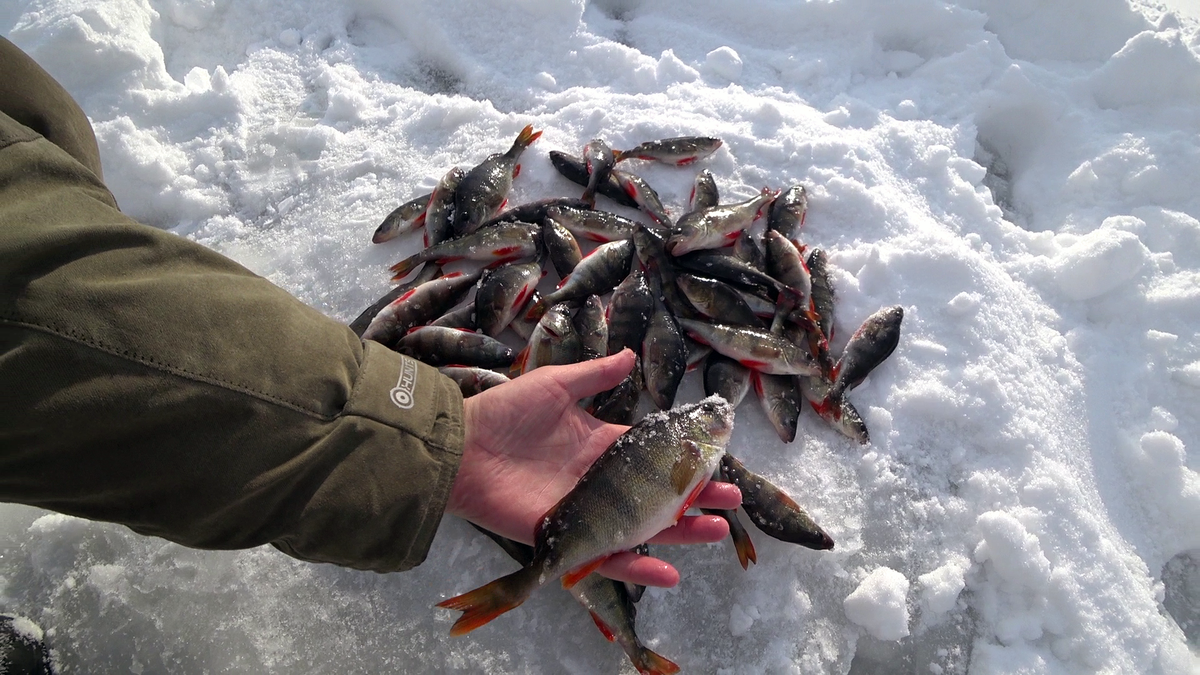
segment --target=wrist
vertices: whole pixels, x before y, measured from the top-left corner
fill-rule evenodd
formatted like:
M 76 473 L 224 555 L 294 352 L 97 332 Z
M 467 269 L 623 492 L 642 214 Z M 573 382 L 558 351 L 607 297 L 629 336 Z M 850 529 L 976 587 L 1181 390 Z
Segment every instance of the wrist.
M 462 423 L 463 427 L 463 445 L 459 470 L 452 485 L 446 507 L 446 513 L 465 518 L 463 506 L 466 502 L 465 498 L 470 490 L 467 484 L 471 475 L 470 466 L 475 453 L 477 439 L 476 434 L 476 410 L 477 404 L 475 397 L 463 399 Z

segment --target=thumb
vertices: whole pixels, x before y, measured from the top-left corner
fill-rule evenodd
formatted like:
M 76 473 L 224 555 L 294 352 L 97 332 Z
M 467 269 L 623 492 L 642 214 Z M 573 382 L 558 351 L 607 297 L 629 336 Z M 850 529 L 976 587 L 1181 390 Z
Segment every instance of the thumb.
M 568 392 L 572 399 L 576 401 L 612 388 L 621 382 L 630 372 L 635 361 L 634 353 L 628 347 L 617 354 L 576 364 L 547 368 L 547 373 Z

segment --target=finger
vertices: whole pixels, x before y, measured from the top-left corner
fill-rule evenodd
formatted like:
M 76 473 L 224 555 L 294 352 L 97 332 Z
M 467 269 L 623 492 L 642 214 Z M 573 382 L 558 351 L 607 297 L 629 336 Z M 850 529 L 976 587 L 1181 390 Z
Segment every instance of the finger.
M 662 560 L 629 552 L 620 552 L 607 559 L 597 571 L 602 575 L 611 579 L 642 585 L 669 588 L 678 584 L 680 577 L 678 572 L 674 567 Z
M 611 389 L 621 382 L 630 372 L 634 363 L 634 353 L 627 348 L 615 355 L 570 365 L 545 367 L 545 373 L 558 382 L 570 395 L 572 399 L 577 400 Z
M 738 509 L 742 500 L 741 491 L 737 486 L 730 483 L 718 482 L 713 481 L 708 483 L 705 488 L 701 491 L 693 505 L 699 508 L 730 510 Z
M 680 519 L 677 524 L 664 530 L 650 539 L 650 543 L 659 544 L 694 544 L 719 542 L 730 535 L 728 523 L 724 518 L 717 516 L 701 515 L 703 516 L 686 516 Z

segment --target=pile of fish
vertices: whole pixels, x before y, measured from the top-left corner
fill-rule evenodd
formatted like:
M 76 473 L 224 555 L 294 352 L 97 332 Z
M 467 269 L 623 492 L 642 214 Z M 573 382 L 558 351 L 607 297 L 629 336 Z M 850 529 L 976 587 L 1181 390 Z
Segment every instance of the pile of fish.
M 805 245 L 799 237 L 807 213 L 807 192 L 800 184 L 781 191 L 765 188 L 747 200 L 721 205 L 714 176 L 708 169 L 698 172 L 686 212 L 674 219 L 645 179 L 622 168 L 643 160 L 684 167 L 713 154 L 723 143 L 717 138 L 686 137 L 652 141 L 621 152 L 594 138 L 579 157 L 551 150 L 550 161 L 563 176 L 585 188 L 579 198 L 550 198 L 505 209 L 522 154 L 541 134 L 526 126 L 507 152 L 494 154 L 470 170 L 450 169 L 434 188 L 393 210 L 372 238 L 378 244 L 423 228 L 425 248 L 392 266 L 395 281 L 416 274 L 363 312 L 350 326 L 360 335 L 439 368 L 470 396 L 539 367 L 572 363 L 632 349 L 640 359 L 624 383 L 583 403 L 600 420 L 642 428 L 636 417 L 645 390 L 656 408 L 678 416 L 691 408 L 674 408 L 677 389 L 687 370 L 703 366 L 705 393 L 728 401 L 729 417 L 752 388 L 781 440 L 794 441 L 804 401 L 835 430 L 860 443 L 869 443 L 869 430 L 846 396 L 892 353 L 899 341 L 902 307 L 885 307 L 866 319 L 836 359 L 830 350 L 835 296 L 825 252 Z M 757 527 L 772 537 L 817 549 L 831 549 L 833 541 L 787 494 L 725 454 L 712 476 L 742 488 L 744 509 Z M 640 646 L 632 632 L 632 591 L 619 584 L 594 582 L 604 588 L 577 595 L 609 639 L 618 639 L 640 672 L 674 672 L 674 665 Z M 742 567 L 756 561 L 753 545 L 733 511 L 720 513 L 727 520 Z M 644 213 L 649 223 L 597 208 L 597 195 Z M 469 609 L 454 631 L 463 633 L 496 615 Z M 554 290 L 540 296 L 537 289 L 550 267 L 561 280 Z M 511 542 L 504 548 L 522 562 L 540 557 Z M 476 270 L 443 274 L 443 264 L 472 261 Z M 757 220 L 767 221 L 762 237 L 752 234 Z M 525 345 L 518 352 L 503 340 Z M 581 243 L 595 248 L 584 256 Z

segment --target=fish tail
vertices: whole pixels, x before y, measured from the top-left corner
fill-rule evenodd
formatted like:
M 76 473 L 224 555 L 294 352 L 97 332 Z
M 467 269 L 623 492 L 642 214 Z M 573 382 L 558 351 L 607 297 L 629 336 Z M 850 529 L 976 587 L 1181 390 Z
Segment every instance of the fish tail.
M 614 164 L 618 163 L 625 159 L 629 157 L 628 151 L 615 150 L 613 151 L 614 159 Z
M 591 208 L 595 209 L 595 190 L 590 186 L 586 188 L 581 197 L 581 200 L 587 203 Z
M 534 142 L 542 135 L 541 131 L 534 132 L 532 124 L 523 128 L 514 142 L 513 148 L 522 151 Z
M 389 268 L 393 275 L 392 280 L 401 280 L 406 276 L 418 265 L 425 261 L 419 252 L 395 264 Z
M 730 533 L 740 563 L 744 570 L 748 570 L 749 564 L 753 563 L 757 563 L 756 551 L 748 532 L 741 526 L 740 522 L 734 527 L 731 521 Z
M 672 675 L 680 671 L 680 667 L 668 659 L 639 644 L 635 651 L 629 654 L 632 663 L 641 675 Z
M 458 596 L 436 603 L 438 607 L 464 612 L 450 629 L 450 636 L 462 635 L 489 622 L 500 615 L 522 604 L 537 586 L 538 571 L 536 567 L 529 566 L 493 581 L 481 587 Z

